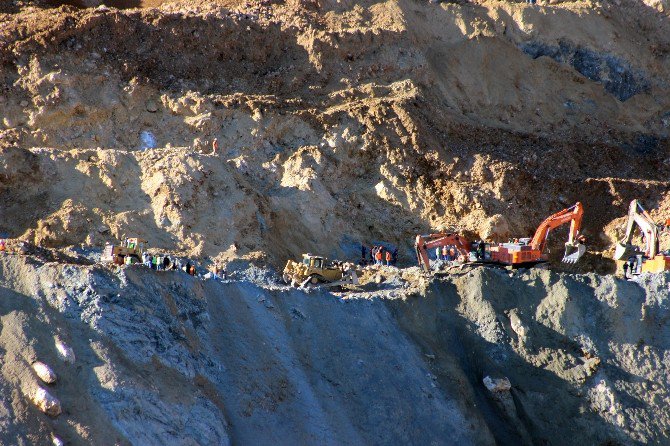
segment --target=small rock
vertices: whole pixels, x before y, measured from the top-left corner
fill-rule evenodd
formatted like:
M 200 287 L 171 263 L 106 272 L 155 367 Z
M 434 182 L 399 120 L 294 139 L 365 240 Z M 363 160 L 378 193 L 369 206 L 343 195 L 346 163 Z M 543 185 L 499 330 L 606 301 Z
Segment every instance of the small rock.
M 20 106 L 23 107 L 27 107 L 29 104 L 29 102 L 25 100 L 24 100 L 20 102 Z
M 55 417 L 61 414 L 61 405 L 59 400 L 52 395 L 45 389 L 39 386 L 34 393 L 31 398 L 32 402 L 36 405 L 39 410 L 46 414 Z
M 154 113 L 158 111 L 158 105 L 155 101 L 150 99 L 150 100 L 147 101 L 145 105 L 146 106 L 146 110 L 151 113 Z
M 75 355 L 72 349 L 60 340 L 61 339 L 56 338 L 55 342 L 59 357 L 65 362 L 71 364 L 75 364 Z
M 512 309 L 509 314 L 511 329 L 518 335 L 520 341 L 525 341 L 527 332 L 527 328 L 523 324 L 518 314 L 516 309 Z
M 38 377 L 44 382 L 48 384 L 52 384 L 56 382 L 57 377 L 54 371 L 46 364 L 42 362 L 38 361 L 33 363 L 32 367 Z
M 109 231 L 111 229 L 108 226 L 104 225 L 100 225 L 98 228 L 98 232 L 102 234 L 103 234 Z
M 54 435 L 52 435 L 52 442 L 53 446 L 64 446 L 64 442 L 58 437 Z
M 489 376 L 487 376 L 483 379 L 483 383 L 488 390 L 493 393 L 497 393 L 509 391 L 511 388 L 511 384 L 508 378 L 505 377 L 497 379 L 492 378 Z

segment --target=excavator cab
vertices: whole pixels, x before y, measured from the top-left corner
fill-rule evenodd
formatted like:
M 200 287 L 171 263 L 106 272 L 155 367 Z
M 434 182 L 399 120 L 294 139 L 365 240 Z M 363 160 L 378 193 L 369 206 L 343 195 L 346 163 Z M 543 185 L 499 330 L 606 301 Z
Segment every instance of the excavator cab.
M 471 262 L 476 262 L 491 261 L 491 244 L 481 241 L 477 242 L 473 242 L 469 253 L 468 260 Z

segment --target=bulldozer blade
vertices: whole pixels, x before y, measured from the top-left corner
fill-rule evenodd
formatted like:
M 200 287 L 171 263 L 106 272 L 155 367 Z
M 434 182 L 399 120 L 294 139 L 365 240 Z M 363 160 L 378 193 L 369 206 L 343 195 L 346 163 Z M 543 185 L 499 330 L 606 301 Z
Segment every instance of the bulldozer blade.
M 355 271 L 353 270 L 349 270 L 348 273 L 348 277 L 346 273 L 342 280 L 348 280 L 354 285 L 358 285 L 359 281 L 358 277 Z
M 625 260 L 635 254 L 637 250 L 635 246 L 629 244 L 617 243 L 615 248 L 614 259 L 617 260 Z
M 584 254 L 586 251 L 586 246 L 580 243 L 572 245 L 573 244 L 566 244 L 565 254 L 561 262 L 572 264 L 576 263 Z

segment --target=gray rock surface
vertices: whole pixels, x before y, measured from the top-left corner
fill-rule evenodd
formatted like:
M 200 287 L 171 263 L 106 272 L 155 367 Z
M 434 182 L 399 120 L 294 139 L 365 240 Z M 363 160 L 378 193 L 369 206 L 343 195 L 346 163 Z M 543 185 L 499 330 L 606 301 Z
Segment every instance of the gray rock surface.
M 562 275 L 546 271 L 508 273 L 485 268 L 441 277 L 428 283 L 423 292 L 399 290 L 391 300 L 368 292 L 341 298 L 322 291 L 307 293 L 276 285 L 258 286 L 271 273 L 249 272 L 259 282 L 202 280 L 177 272 L 154 272 L 138 265 L 120 270 L 39 262 L 24 256 L 0 256 L 0 349 L 3 353 L 0 386 L 0 444 L 47 444 L 54 435 L 69 444 L 478 444 L 635 444 L 668 442 L 668 317 L 668 279 L 665 275 L 627 283 L 611 277 Z M 27 387 L 35 377 L 22 372 L 32 357 L 40 357 L 60 378 L 48 391 L 61 402 L 62 414 L 56 419 L 39 413 L 15 390 Z M 503 397 L 494 397 L 481 382 L 486 377 L 508 377 L 512 386 Z M 72 348 L 77 360 L 73 365 L 58 359 L 55 337 Z M 525 327 L 525 341 L 521 342 L 510 321 L 510 314 Z

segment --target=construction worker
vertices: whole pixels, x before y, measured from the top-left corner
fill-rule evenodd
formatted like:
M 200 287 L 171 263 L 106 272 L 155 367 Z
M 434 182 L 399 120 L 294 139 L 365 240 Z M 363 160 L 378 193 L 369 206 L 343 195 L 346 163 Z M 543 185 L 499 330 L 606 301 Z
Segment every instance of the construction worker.
M 151 267 L 152 269 L 157 270 L 157 256 L 153 255 L 152 254 L 151 261 Z
M 440 247 L 437 247 L 436 250 L 436 260 L 441 260 L 441 251 Z
M 0 252 L 3 252 L 3 254 L 6 250 L 6 240 L 4 239 L 0 239 Z
M 387 250 L 385 254 L 386 264 L 388 266 L 392 265 L 391 264 L 392 256 L 391 252 Z
M 636 257 L 632 256 L 628 258 L 628 268 L 631 274 L 631 276 L 635 274 L 637 260 Z
M 458 256 L 457 252 L 455 248 L 456 247 L 451 246 L 449 249 L 449 251 L 448 256 L 449 256 L 451 261 L 453 261 L 457 260 Z
M 381 246 L 380 248 L 376 250 L 375 258 L 376 262 L 374 262 L 378 265 L 382 265 L 382 251 Z
M 218 140 L 217 138 L 214 138 L 212 145 L 213 150 L 212 151 L 211 155 L 216 155 L 218 152 L 219 147 Z
M 484 242 L 482 241 L 481 240 L 478 246 L 478 256 L 480 260 L 485 260 L 486 258 L 486 246 Z
M 196 274 L 196 269 L 194 265 L 191 265 L 189 272 L 189 273 L 191 276 L 195 276 Z
M 393 252 L 392 255 L 392 264 L 395 265 L 397 264 L 398 252 L 398 248 L 396 247 Z
M 447 260 L 452 260 L 448 258 L 448 249 L 447 245 L 446 245 L 442 247 L 442 260 L 449 261 Z

